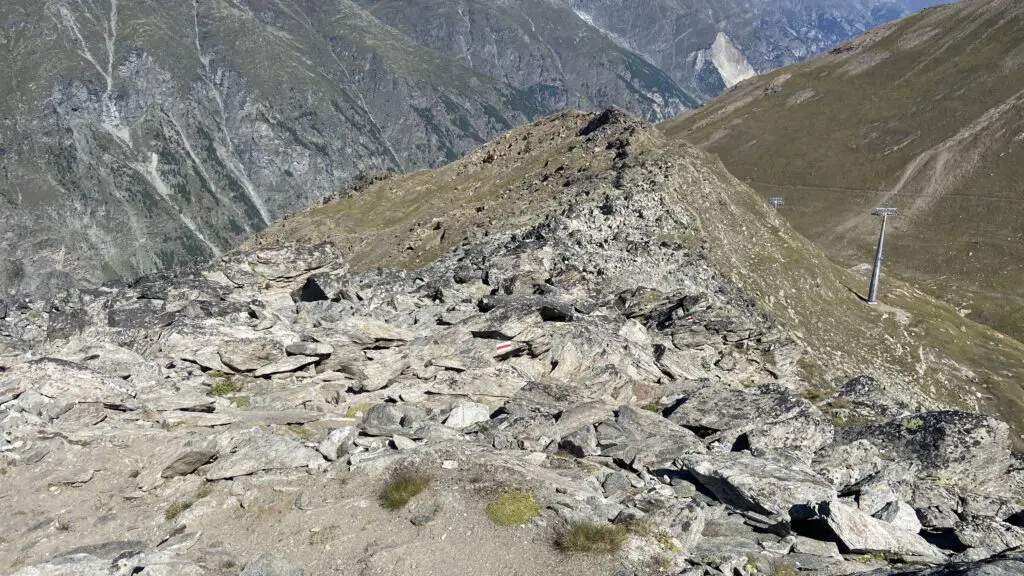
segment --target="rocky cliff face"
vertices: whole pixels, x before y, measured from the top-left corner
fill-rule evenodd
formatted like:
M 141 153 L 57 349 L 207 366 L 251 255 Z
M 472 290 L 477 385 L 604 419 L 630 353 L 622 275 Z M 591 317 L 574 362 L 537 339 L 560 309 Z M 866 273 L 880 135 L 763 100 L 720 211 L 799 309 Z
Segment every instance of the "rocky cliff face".
M 568 113 L 513 132 L 446 168 L 378 183 L 338 202 L 298 215 L 241 250 L 182 273 L 147 277 L 130 286 L 67 293 L 57 300 L 4 309 L 0 323 L 0 464 L 7 493 L 0 558 L 18 576 L 165 574 L 490 574 L 503 573 L 744 575 L 803 572 L 825 574 L 999 575 L 1020 572 L 1024 467 L 1010 448 L 1010 427 L 996 418 L 950 408 L 923 385 L 888 381 L 903 368 L 831 382 L 811 376 L 805 357 L 840 373 L 868 365 L 803 322 L 814 299 L 836 299 L 830 318 L 815 316 L 854 347 L 864 326 L 832 294 L 836 280 L 824 264 L 796 302 L 781 289 L 765 300 L 758 282 L 733 267 L 751 254 L 779 253 L 796 269 L 768 263 L 759 271 L 793 287 L 813 249 L 789 238 L 784 224 L 705 155 L 666 142 L 653 127 L 616 110 L 600 115 Z M 465 206 L 448 206 L 448 220 L 426 218 L 430 203 L 452 174 L 459 174 Z M 387 196 L 402 210 L 352 224 L 350 214 Z M 872 325 L 901 347 L 929 345 L 919 334 L 898 335 L 876 317 Z M 339 246 L 285 240 L 319 229 Z M 937 367 L 949 367 L 951 350 L 927 350 Z M 946 384 L 924 366 L 932 387 Z

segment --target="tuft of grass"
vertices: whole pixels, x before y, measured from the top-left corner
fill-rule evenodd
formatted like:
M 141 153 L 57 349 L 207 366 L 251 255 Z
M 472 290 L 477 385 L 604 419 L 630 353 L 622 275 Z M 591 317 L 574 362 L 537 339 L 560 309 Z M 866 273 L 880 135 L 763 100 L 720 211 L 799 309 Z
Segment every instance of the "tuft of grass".
M 70 522 L 66 516 L 61 514 L 54 519 L 53 526 L 56 531 L 63 532 L 69 532 L 71 527 Z
M 613 554 L 621 550 L 630 534 L 626 527 L 607 524 L 601 524 L 585 522 L 574 522 L 565 529 L 555 542 L 558 548 L 566 552 L 585 553 Z
M 497 499 L 487 505 L 485 510 L 488 517 L 494 524 L 501 526 L 511 526 L 524 524 L 539 514 L 541 508 L 532 493 L 519 489 L 513 489 L 505 492 L 497 497 Z
M 651 539 L 667 552 L 674 553 L 678 553 L 680 550 L 675 540 L 669 532 L 662 528 L 653 526 L 651 523 L 641 520 L 634 520 L 621 525 L 630 533 L 642 537 Z
M 830 388 L 822 388 L 811 386 L 801 391 L 800 396 L 805 399 L 814 403 L 820 402 L 829 398 L 834 395 L 836 389 Z
M 241 391 L 242 386 L 232 378 L 220 378 L 215 380 L 210 390 L 210 395 L 220 397 L 225 397 Z
M 350 406 L 346 411 L 345 416 L 348 418 L 354 418 L 365 414 L 370 409 L 371 405 L 365 402 Z
M 247 396 L 239 396 L 232 398 L 232 401 L 237 408 L 246 408 L 250 406 L 250 398 Z
M 918 417 L 913 417 L 903 422 L 903 428 L 910 431 L 914 431 L 920 428 L 924 425 L 924 421 Z
M 651 402 L 640 407 L 644 410 L 656 413 L 661 414 L 663 408 L 659 403 L 655 402 Z
M 380 495 L 380 502 L 383 507 L 390 510 L 398 510 L 402 508 L 412 499 L 424 491 L 431 481 L 430 477 L 424 474 L 408 470 L 404 470 L 395 473 L 384 487 Z
M 776 559 L 771 562 L 769 570 L 769 576 L 798 576 L 797 568 L 791 563 L 783 560 Z
M 293 434 L 303 439 L 308 439 L 311 435 L 310 431 L 302 424 L 293 423 L 288 425 L 288 430 Z
M 169 504 L 165 510 L 164 516 L 166 521 L 173 521 L 199 501 L 212 493 L 214 487 L 210 484 L 204 484 L 197 492 L 194 496 L 186 499 L 176 501 Z
M 165 520 L 172 521 L 190 508 L 195 504 L 196 500 L 190 499 L 185 500 L 181 500 L 173 502 L 166 507 L 164 514 Z

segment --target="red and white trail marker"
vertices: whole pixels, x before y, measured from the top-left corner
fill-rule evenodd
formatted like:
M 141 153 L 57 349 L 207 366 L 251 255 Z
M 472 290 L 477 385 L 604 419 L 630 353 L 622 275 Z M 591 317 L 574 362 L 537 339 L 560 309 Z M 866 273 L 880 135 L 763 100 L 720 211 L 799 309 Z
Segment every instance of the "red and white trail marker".
M 513 346 L 513 342 L 503 342 L 505 343 L 498 344 L 495 349 L 497 353 L 502 353 L 511 350 Z

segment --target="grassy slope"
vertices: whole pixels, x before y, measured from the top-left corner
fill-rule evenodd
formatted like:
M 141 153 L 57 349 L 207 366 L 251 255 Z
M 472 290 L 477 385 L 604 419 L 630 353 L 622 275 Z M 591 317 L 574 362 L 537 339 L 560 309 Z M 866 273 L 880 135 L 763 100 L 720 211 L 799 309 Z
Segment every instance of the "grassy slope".
M 935 8 L 879 29 L 830 53 L 744 83 L 695 112 L 665 123 L 662 128 L 669 136 L 688 140 L 719 155 L 729 170 L 763 194 L 787 197 L 784 213 L 797 230 L 818 243 L 833 257 L 847 266 L 870 261 L 878 223 L 868 215 L 877 204 L 888 203 L 904 211 L 894 223 L 888 254 L 889 264 L 902 275 L 936 295 L 973 312 L 971 317 L 1021 338 L 1024 334 L 1024 221 L 1020 185 L 1024 178 L 1024 124 L 1020 93 L 1024 83 L 1024 6 L 1008 0 L 972 1 Z
M 861 373 L 875 374 L 897 393 L 913 397 L 920 393 L 944 403 L 992 411 L 1024 431 L 1020 384 L 1024 379 L 1024 345 L 960 316 L 956 310 L 894 279 L 886 278 L 890 297 L 877 309 L 863 304 L 856 293 L 864 280 L 832 263 L 813 244 L 798 234 L 763 202 L 755 192 L 730 175 L 718 161 L 685 144 L 668 141 L 650 127 L 631 137 L 633 166 L 669 165 L 671 174 L 664 187 L 700 221 L 699 231 L 687 239 L 695 246 L 706 243 L 715 264 L 731 280 L 742 287 L 810 349 L 804 370 L 811 381 L 835 381 Z M 328 205 L 302 212 L 271 228 L 252 242 L 332 240 L 345 250 L 354 269 L 410 268 L 426 264 L 457 244 L 490 233 L 518 229 L 537 219 L 563 194 L 609 190 L 617 174 L 612 168 L 612 151 L 583 147 L 576 134 L 590 116 L 571 112 L 514 130 L 447 167 L 388 179 Z M 633 168 L 633 177 L 644 180 L 643 168 Z

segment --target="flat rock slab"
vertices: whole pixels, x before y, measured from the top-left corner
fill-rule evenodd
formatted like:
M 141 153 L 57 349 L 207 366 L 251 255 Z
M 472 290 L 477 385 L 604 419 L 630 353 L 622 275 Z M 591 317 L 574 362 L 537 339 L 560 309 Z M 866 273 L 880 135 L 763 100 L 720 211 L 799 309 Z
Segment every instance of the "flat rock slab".
M 264 432 L 254 432 L 250 437 L 240 440 L 227 454 L 223 454 L 216 462 L 204 468 L 207 480 L 217 480 L 249 475 L 260 471 L 299 468 L 313 468 L 323 463 L 324 459 L 319 453 L 297 442 L 277 435 Z
M 278 342 L 269 338 L 250 338 L 227 341 L 218 347 L 220 359 L 224 364 L 233 370 L 243 372 L 256 370 L 273 362 L 285 356 L 283 346 Z
M 871 554 L 875 553 L 907 555 L 940 560 L 944 558 L 944 554 L 917 534 L 909 532 L 887 522 L 875 518 L 853 507 L 833 500 L 820 508 L 827 520 L 828 525 L 845 551 L 856 554 Z
M 288 356 L 261 367 L 254 372 L 254 377 L 261 377 L 285 373 L 293 372 L 319 361 L 320 357 L 310 356 L 303 356 Z
M 225 426 L 239 421 L 239 414 L 217 413 L 207 413 L 180 411 L 163 412 L 160 416 L 164 423 L 170 426 L 215 427 L 220 426 Z
M 169 478 L 188 475 L 195 471 L 200 467 L 208 463 L 218 455 L 215 451 L 207 450 L 192 450 L 179 455 L 169 464 L 165 467 L 161 473 L 162 478 Z
M 23 568 L 11 576 L 110 576 L 110 560 L 103 560 L 88 554 L 73 554 L 52 559 L 44 564 Z
M 477 423 L 486 421 L 490 419 L 491 410 L 487 405 L 467 401 L 461 402 L 454 407 L 444 422 L 448 427 L 461 430 Z
M 290 355 L 299 356 L 307 356 L 324 357 L 331 356 L 334 351 L 334 347 L 330 344 L 318 342 L 298 342 L 286 346 L 286 353 Z
M 799 517 L 810 513 L 811 508 L 821 503 L 836 499 L 837 495 L 831 485 L 798 462 L 785 462 L 770 458 L 757 458 L 747 454 L 739 452 L 698 456 L 685 456 L 679 459 L 679 468 L 690 473 L 722 502 L 741 510 L 748 510 L 764 515 L 787 514 Z
M 361 345 L 371 345 L 381 342 L 405 343 L 413 339 L 414 335 L 409 331 L 391 326 L 379 320 L 367 317 L 350 316 L 334 324 L 336 330 L 356 344 Z

